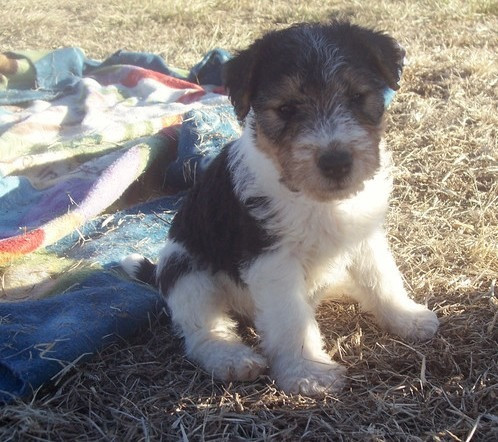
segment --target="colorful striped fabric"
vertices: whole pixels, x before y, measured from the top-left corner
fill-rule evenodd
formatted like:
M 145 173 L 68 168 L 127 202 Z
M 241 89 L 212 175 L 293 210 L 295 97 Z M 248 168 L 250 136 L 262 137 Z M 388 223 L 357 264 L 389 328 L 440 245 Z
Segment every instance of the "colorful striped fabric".
M 158 160 L 169 156 L 174 148 L 175 134 L 170 130 L 180 126 L 186 113 L 194 109 L 209 109 L 228 102 L 217 85 L 200 85 L 169 75 L 138 66 L 90 62 L 86 61 L 79 50 L 64 50 L 62 54 L 36 54 L 36 60 L 49 58 L 63 64 L 64 57 L 77 55 L 76 60 L 70 59 L 62 69 L 62 76 L 71 73 L 71 87 L 56 91 L 58 97 L 50 101 L 38 99 L 18 105 L 19 94 L 12 94 L 12 89 L 0 90 L 0 100 L 15 96 L 14 103 L 2 106 L 0 113 L 0 265 L 9 265 L 22 256 L 50 245 L 62 238 L 118 201 L 125 191 Z M 26 69 L 19 69 L 23 81 L 15 81 L 17 64 L 27 64 L 28 57 L 0 57 L 0 70 L 9 80 L 8 84 L 29 86 Z M 85 63 L 92 66 L 87 75 L 82 74 Z M 115 57 L 114 62 L 119 63 L 119 57 Z
M 0 404 L 25 396 L 105 345 L 135 333 L 163 308 L 157 291 L 124 277 L 116 268 L 117 261 L 131 252 L 139 252 L 152 258 L 156 257 L 165 240 L 171 219 L 183 199 L 177 191 L 188 187 L 224 144 L 238 136 L 240 129 L 232 108 L 220 85 L 220 68 L 228 56 L 224 51 L 212 51 L 188 73 L 171 68 L 154 55 L 119 51 L 103 63 L 87 60 L 79 49 L 70 48 L 52 53 L 0 54 Z

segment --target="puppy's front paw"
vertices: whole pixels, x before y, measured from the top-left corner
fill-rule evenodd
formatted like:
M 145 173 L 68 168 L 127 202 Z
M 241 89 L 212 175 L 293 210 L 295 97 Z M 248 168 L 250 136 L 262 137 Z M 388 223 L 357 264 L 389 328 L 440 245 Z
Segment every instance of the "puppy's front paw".
M 226 381 L 251 381 L 255 379 L 266 370 L 268 364 L 265 358 L 257 353 L 247 346 L 241 343 L 235 342 L 215 341 L 204 345 L 202 351 L 192 356 L 202 364 L 205 370 L 213 374 L 214 377 Z
M 252 351 L 246 351 L 233 358 L 230 364 L 225 367 L 224 373 L 224 377 L 226 380 L 251 381 L 255 379 L 267 369 L 267 362 L 264 357 Z
M 390 316 L 387 320 L 386 327 L 389 331 L 398 335 L 405 339 L 413 341 L 424 341 L 433 337 L 439 326 L 439 321 L 435 313 L 424 306 L 411 301 L 409 304 L 393 309 Z
M 346 368 L 335 362 L 330 360 L 326 362 L 316 361 L 301 359 L 303 360 L 289 362 L 285 367 L 275 374 L 277 383 L 286 393 L 299 394 L 311 397 L 323 397 L 325 394 L 339 391 L 344 387 L 345 381 L 344 377 Z

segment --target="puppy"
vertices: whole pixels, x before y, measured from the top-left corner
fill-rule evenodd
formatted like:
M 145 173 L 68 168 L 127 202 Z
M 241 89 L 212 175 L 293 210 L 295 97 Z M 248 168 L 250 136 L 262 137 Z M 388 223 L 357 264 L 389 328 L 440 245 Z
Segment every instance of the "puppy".
M 320 396 L 340 389 L 344 382 L 345 369 L 328 356 L 315 316 L 315 308 L 325 296 L 337 294 L 348 294 L 385 329 L 406 339 L 423 340 L 431 338 L 438 328 L 438 319 L 433 312 L 409 298 L 389 248 L 383 226 L 390 192 L 389 159 L 382 142 L 383 118 L 388 101 L 398 87 L 405 51 L 388 35 L 343 22 L 328 24 L 303 24 L 266 34 L 226 64 L 225 83 L 238 118 L 245 123 L 241 138 L 225 147 L 190 191 L 172 224 L 167 242 L 156 265 L 135 253 L 122 261 L 123 268 L 133 277 L 156 284 L 166 300 L 173 322 L 184 339 L 187 356 L 221 380 L 253 380 L 268 367 L 277 384 L 286 392 L 311 396 Z M 261 337 L 261 353 L 246 345 L 237 334 L 232 312 L 251 319 Z

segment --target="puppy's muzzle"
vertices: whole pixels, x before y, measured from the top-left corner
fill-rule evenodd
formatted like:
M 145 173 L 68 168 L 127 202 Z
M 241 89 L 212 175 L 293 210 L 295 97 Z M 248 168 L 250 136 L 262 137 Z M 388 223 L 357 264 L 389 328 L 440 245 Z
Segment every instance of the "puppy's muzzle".
M 353 163 L 353 158 L 351 152 L 345 149 L 339 148 L 322 153 L 318 158 L 317 161 L 318 168 L 325 177 L 339 181 L 345 178 L 350 173 Z

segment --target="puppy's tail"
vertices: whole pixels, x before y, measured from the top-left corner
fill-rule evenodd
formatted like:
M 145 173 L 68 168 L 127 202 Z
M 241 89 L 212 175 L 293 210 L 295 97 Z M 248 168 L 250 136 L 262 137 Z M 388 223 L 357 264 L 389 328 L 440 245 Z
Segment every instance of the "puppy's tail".
M 131 277 L 138 280 L 151 285 L 157 287 L 156 276 L 156 271 L 157 265 L 153 263 L 148 259 L 138 254 L 133 254 L 129 255 L 121 261 L 121 266 L 126 273 Z

